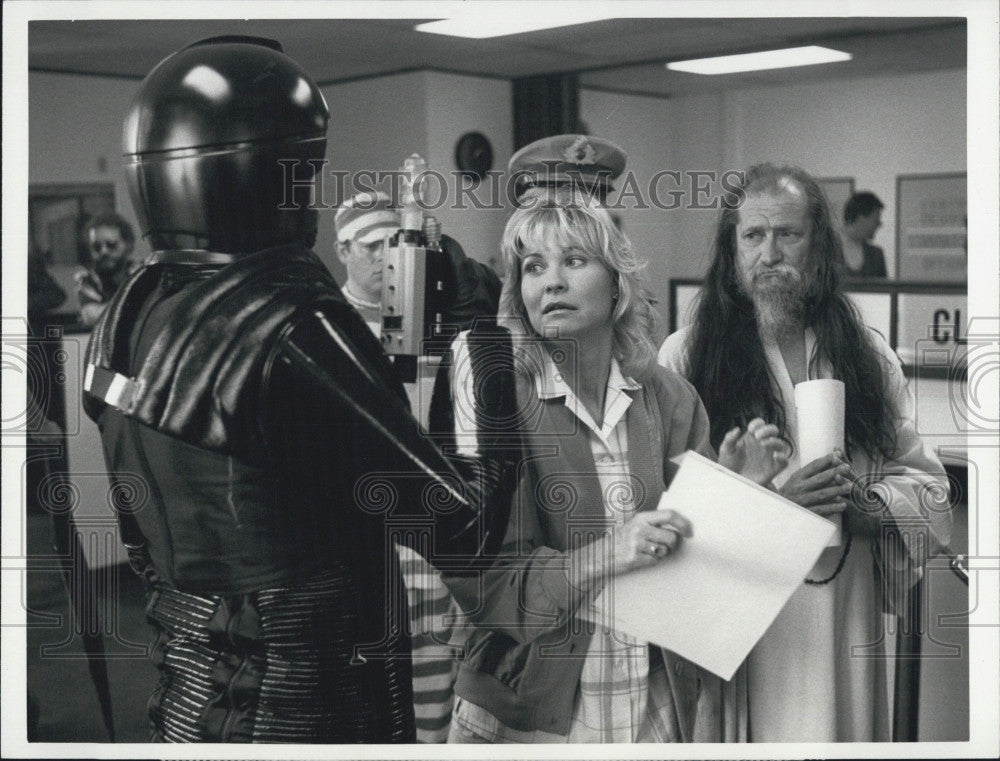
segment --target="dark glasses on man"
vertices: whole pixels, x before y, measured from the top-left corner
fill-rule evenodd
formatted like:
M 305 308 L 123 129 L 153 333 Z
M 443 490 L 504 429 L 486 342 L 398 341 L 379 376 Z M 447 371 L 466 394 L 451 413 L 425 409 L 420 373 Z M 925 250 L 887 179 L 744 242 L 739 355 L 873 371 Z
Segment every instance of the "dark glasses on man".
M 122 243 L 120 241 L 106 240 L 96 240 L 91 243 L 91 250 L 98 253 L 105 250 L 110 251 L 117 251 Z

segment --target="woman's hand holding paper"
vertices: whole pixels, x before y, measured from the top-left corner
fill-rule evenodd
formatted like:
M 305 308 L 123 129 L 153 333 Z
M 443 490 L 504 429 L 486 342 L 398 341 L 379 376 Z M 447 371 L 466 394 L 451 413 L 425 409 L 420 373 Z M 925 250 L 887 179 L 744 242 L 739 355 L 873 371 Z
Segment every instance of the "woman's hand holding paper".
M 608 533 L 598 541 L 571 552 L 571 564 L 577 566 L 576 573 L 570 577 L 580 579 L 586 584 L 604 581 L 610 577 L 656 564 L 673 553 L 684 538 L 690 538 L 693 534 L 691 523 L 674 510 L 656 510 L 636 514 L 632 519 Z

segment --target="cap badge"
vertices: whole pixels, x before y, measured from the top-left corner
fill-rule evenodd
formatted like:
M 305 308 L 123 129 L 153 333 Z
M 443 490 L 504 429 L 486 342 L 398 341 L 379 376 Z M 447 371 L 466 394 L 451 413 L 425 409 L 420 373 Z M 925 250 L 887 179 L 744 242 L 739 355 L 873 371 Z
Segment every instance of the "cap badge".
M 595 164 L 596 153 L 585 137 L 579 137 L 563 153 L 563 157 L 567 162 L 584 165 Z

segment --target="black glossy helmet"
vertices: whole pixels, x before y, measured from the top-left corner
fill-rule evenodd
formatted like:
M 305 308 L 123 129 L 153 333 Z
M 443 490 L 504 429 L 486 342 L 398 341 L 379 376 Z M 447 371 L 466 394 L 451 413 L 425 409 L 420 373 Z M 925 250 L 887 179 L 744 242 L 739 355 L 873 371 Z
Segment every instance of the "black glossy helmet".
M 317 212 L 309 207 L 313 194 L 309 182 L 325 154 L 329 110 L 312 77 L 282 52 L 279 43 L 262 38 L 229 36 L 206 39 L 175 52 L 156 66 L 143 82 L 125 120 L 123 146 L 126 179 L 142 232 L 154 250 L 195 249 L 238 254 L 296 241 L 312 246 L 316 236 Z

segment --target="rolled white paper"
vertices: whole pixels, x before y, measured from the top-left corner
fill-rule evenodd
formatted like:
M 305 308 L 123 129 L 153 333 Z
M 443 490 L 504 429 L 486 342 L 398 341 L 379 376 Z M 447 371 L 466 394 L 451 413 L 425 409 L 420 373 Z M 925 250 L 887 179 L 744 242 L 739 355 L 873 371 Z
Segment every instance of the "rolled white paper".
M 817 379 L 796 384 L 794 388 L 798 431 L 797 445 L 800 467 L 837 449 L 844 450 L 845 395 L 843 382 L 832 379 Z M 831 547 L 840 544 L 841 537 L 839 529 L 831 542 Z M 842 522 L 839 515 L 830 519 L 840 528 Z
M 845 408 L 844 385 L 842 381 L 830 379 L 820 379 L 800 383 L 795 386 L 795 400 L 797 412 L 799 461 L 803 466 L 815 459 L 844 448 L 844 424 Z

